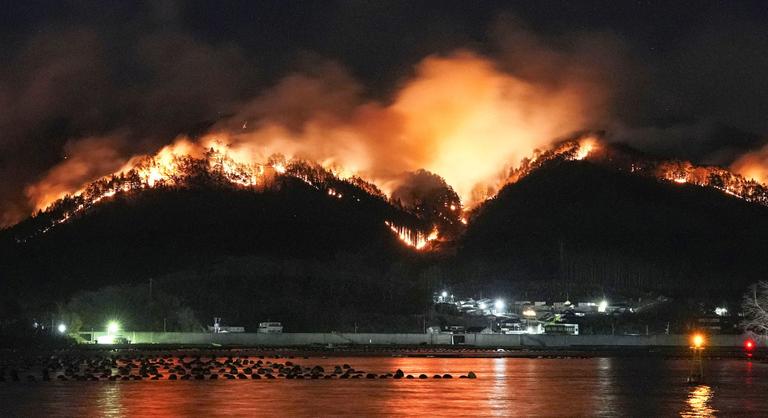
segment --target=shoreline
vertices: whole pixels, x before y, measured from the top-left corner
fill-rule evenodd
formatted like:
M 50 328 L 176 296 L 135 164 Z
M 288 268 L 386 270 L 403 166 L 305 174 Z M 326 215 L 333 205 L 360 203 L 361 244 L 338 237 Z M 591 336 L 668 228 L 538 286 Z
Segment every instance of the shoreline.
M 683 347 L 663 347 L 611 346 L 548 348 L 512 348 L 494 349 L 479 347 L 434 346 L 430 347 L 416 346 L 337 346 L 333 347 L 291 346 L 280 347 L 268 346 L 227 346 L 160 344 L 132 344 L 117 346 L 89 345 L 79 345 L 69 348 L 52 350 L 28 349 L 22 348 L 1 350 L 0 356 L 17 356 L 40 355 L 54 353 L 72 355 L 157 355 L 162 354 L 193 357 L 198 356 L 259 356 L 275 358 L 351 357 L 476 358 L 530 358 L 569 359 L 607 357 L 634 357 L 687 358 L 691 356 L 691 349 Z M 749 357 L 744 350 L 730 347 L 713 347 L 703 349 L 704 358 L 722 358 L 750 360 L 760 362 L 768 360 L 768 349 L 763 348 L 756 350 Z

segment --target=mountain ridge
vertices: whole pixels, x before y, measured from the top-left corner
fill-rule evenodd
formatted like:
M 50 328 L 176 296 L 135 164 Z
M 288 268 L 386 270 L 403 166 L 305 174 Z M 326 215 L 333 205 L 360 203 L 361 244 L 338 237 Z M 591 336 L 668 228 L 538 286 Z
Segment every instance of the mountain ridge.
M 397 318 L 397 324 L 415 324 L 435 289 L 447 287 L 466 295 L 537 295 L 543 298 L 588 297 L 604 293 L 634 295 L 648 290 L 686 299 L 686 287 L 698 294 L 713 290 L 728 301 L 738 297 L 747 284 L 768 275 L 760 256 L 768 252 L 768 208 L 711 187 L 622 170 L 597 153 L 583 157 L 577 141 L 553 158 L 542 158 L 528 171 L 500 189 L 499 193 L 470 212 L 468 224 L 455 236 L 442 235 L 418 251 L 410 244 L 425 237 L 437 220 L 458 221 L 449 187 L 428 189 L 437 202 L 421 206 L 421 214 L 391 201 L 370 184 L 359 181 L 344 181 L 317 167 L 296 165 L 307 175 L 299 177 L 287 167 L 283 173 L 274 170 L 266 187 L 234 187 L 211 176 L 196 177 L 190 184 L 170 184 L 116 193 L 30 240 L 18 239 L 51 219 L 35 218 L 0 232 L 4 289 L 24 297 L 31 309 L 50 311 L 51 307 L 112 286 L 141 286 L 153 278 L 156 288 L 191 306 L 198 318 L 223 314 L 248 324 L 257 317 L 285 318 L 293 329 L 346 329 L 363 318 Z M 326 305 L 345 313 L 315 318 L 310 312 Z M 306 304 L 294 302 L 299 293 Z

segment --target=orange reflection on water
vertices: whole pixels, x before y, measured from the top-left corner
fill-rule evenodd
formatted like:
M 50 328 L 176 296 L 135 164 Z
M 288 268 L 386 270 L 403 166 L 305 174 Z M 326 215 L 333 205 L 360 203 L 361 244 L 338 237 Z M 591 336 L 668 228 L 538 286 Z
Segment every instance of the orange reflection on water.
M 690 393 L 687 400 L 687 408 L 681 413 L 681 417 L 712 417 L 718 411 L 712 407 L 711 403 L 714 393 L 711 387 L 706 385 L 701 385 L 694 388 Z
M 611 410 L 612 400 L 603 389 L 595 390 L 595 379 L 589 375 L 597 368 L 610 375 L 610 361 L 597 359 L 582 360 L 530 359 L 496 358 L 492 359 L 463 358 L 379 358 L 314 359 L 306 364 L 321 363 L 328 371 L 334 364 L 351 363 L 356 369 L 379 374 L 400 369 L 416 379 L 302 380 L 219 380 L 100 382 L 89 387 L 97 390 L 91 402 L 81 398 L 87 409 L 101 416 L 150 416 L 154 417 L 275 415 L 284 416 L 367 416 L 374 415 L 417 416 L 430 414 L 441 415 L 530 416 L 586 416 Z M 458 379 L 470 371 L 477 373 L 478 379 Z M 433 379 L 434 374 L 452 374 L 453 379 Z M 598 384 L 603 386 L 610 376 L 600 376 Z M 420 373 L 428 375 L 430 379 L 417 379 Z
M 102 389 L 101 394 L 96 402 L 95 408 L 100 416 L 105 417 L 120 417 L 124 416 L 123 399 L 121 392 L 121 386 L 115 382 L 110 383 L 112 384 L 106 384 Z
M 0 416 L 138 416 L 145 417 L 201 416 L 210 417 L 261 416 L 529 416 L 545 417 L 598 416 L 674 416 L 693 417 L 746 415 L 761 416 L 768 408 L 768 368 L 756 363 L 721 360 L 712 362 L 708 379 L 717 384 L 717 400 L 714 388 L 704 385 L 688 387 L 680 381 L 688 371 L 688 361 L 632 358 L 483 358 L 397 357 L 314 357 L 290 360 L 305 366 L 321 365 L 328 372 L 340 364 L 349 364 L 357 370 L 379 374 L 401 370 L 415 379 L 317 379 L 290 380 L 282 379 L 161 380 L 80 382 L 76 381 L 24 384 L 0 382 Z M 477 379 L 458 379 L 470 371 L 476 372 Z M 434 379 L 434 374 L 451 374 L 453 379 Z M 429 379 L 418 379 L 420 373 L 428 375 Z

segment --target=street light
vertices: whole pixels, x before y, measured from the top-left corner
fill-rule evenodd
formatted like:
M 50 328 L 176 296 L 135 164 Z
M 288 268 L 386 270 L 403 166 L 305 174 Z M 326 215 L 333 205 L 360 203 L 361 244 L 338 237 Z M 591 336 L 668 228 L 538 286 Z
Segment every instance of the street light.
M 115 321 L 110 321 L 107 325 L 107 333 L 110 335 L 116 334 L 120 328 L 119 324 Z
M 693 348 L 697 349 L 701 349 L 703 346 L 705 341 L 703 335 L 699 334 L 695 334 L 692 338 Z
M 494 305 L 496 312 L 501 312 L 504 310 L 505 306 L 505 304 L 503 300 L 501 299 L 497 299 Z
M 605 313 L 607 309 L 608 305 L 608 303 L 605 299 L 601 301 L 600 302 L 598 306 L 598 312 L 603 313 Z
M 443 298 L 447 298 L 448 294 L 448 292 L 446 291 L 442 291 L 441 295 Z
M 67 328 L 65 324 L 61 323 L 62 324 L 59 324 L 57 328 L 59 333 L 61 334 L 65 334 L 67 330 Z
M 691 336 L 691 344 L 692 356 L 690 369 L 690 373 L 688 379 L 688 383 L 695 383 L 697 384 L 702 381 L 704 377 L 703 356 L 705 338 L 701 333 L 697 333 Z

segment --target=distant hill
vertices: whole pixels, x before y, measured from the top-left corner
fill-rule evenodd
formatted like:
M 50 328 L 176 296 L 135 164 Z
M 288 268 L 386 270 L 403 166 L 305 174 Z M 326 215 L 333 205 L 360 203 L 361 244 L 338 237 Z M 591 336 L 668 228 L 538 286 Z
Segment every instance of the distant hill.
M 563 294 L 587 290 L 630 289 L 652 289 L 669 292 L 710 292 L 741 293 L 746 285 L 768 275 L 768 265 L 763 260 L 768 251 L 768 208 L 731 196 L 713 188 L 665 181 L 618 171 L 600 162 L 552 160 L 518 181 L 503 188 L 496 197 L 487 201 L 473 212 L 466 232 L 459 241 L 453 280 L 481 286 L 488 283 L 505 283 L 524 288 L 526 283 L 543 283 Z

